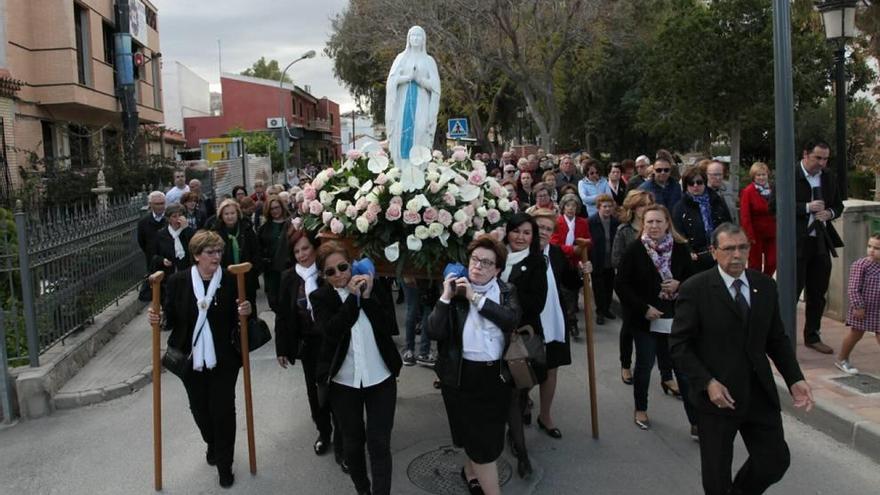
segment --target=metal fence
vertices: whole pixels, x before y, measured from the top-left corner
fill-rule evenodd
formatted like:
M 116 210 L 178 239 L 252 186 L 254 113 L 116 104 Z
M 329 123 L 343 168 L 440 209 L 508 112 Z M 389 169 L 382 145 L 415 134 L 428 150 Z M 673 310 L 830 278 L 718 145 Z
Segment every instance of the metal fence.
M 4 209 L 0 214 L 0 291 L 6 338 L 5 346 L 10 364 L 38 366 L 41 353 L 92 322 L 94 317 L 138 285 L 145 275 L 143 256 L 136 242 L 137 223 L 147 202 L 145 192 L 133 196 L 111 199 L 106 208 L 93 205 L 39 212 L 24 212 L 19 207 L 13 215 Z

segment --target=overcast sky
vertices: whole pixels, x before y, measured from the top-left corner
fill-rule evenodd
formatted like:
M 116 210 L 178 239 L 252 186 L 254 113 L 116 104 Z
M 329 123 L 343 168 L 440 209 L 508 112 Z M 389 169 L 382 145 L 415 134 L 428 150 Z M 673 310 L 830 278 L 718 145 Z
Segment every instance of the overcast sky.
M 331 32 L 331 19 L 348 5 L 348 0 L 153 0 L 159 11 L 160 43 L 163 58 L 168 61 L 179 61 L 213 84 L 211 89 L 219 92 L 218 38 L 221 42 L 222 68 L 224 72 L 240 73 L 262 56 L 279 61 L 281 68 L 311 49 L 317 52 L 317 57 L 298 62 L 287 72 L 298 86 L 310 85 L 312 94 L 318 97 L 327 97 L 339 103 L 343 112 L 352 110 L 354 103 L 347 91 L 333 76 L 332 60 L 322 53 Z

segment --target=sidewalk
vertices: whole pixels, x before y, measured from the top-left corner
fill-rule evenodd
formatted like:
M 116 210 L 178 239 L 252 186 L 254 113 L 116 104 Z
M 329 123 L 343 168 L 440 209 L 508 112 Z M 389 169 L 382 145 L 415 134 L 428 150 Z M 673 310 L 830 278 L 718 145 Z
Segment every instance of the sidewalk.
M 803 304 L 798 307 L 797 332 L 798 336 L 797 357 L 804 375 L 813 390 L 816 406 L 809 414 L 791 407 L 791 401 L 783 398 L 789 394 L 781 377 L 777 374 L 777 384 L 784 409 L 798 419 L 875 460 L 880 462 L 880 348 L 873 334 L 867 333 L 855 347 L 850 360 L 859 370 L 859 375 L 851 377 L 835 367 L 834 363 L 842 341 L 850 330 L 845 324 L 828 318 L 822 319 L 822 340 L 836 351 L 831 355 L 821 354 L 803 345 Z

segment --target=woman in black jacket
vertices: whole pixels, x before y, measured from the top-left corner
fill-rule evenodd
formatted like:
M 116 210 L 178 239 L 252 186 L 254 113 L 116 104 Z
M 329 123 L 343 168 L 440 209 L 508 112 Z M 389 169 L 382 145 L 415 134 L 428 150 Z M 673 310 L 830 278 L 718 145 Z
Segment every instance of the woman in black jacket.
M 163 310 L 171 330 L 167 346 L 192 356 L 192 367 L 183 378 L 191 412 L 203 439 L 207 443 L 206 462 L 217 467 L 220 485 L 225 488 L 235 483 L 232 468 L 236 432 L 235 387 L 242 358 L 233 346 L 230 336 L 237 328 L 238 317 L 250 315 L 252 310 L 249 301 L 238 302 L 235 277 L 221 268 L 220 261 L 225 242 L 213 231 L 198 231 L 188 245 L 196 263 L 191 268 L 174 274 L 168 281 L 163 306 Z M 160 316 L 149 309 L 148 318 L 151 324 L 159 323 Z
M 292 246 L 292 256 L 296 261 L 295 265 L 281 274 L 275 324 L 275 338 L 277 360 L 280 366 L 285 369 L 300 357 L 312 419 L 318 430 L 318 437 L 313 446 L 316 455 L 322 455 L 327 452 L 332 442 L 337 463 L 347 472 L 344 462 L 341 430 L 338 423 L 338 417 L 332 414 L 330 404 L 319 400 L 316 366 L 323 338 L 314 325 L 313 310 L 309 297 L 321 284 L 316 262 L 317 250 L 319 246 L 318 240 L 305 230 L 292 228 L 285 244 Z
M 263 214 L 265 221 L 259 228 L 257 234 L 260 247 L 266 295 L 270 308 L 277 313 L 277 306 L 281 273 L 290 266 L 290 255 L 287 240 L 287 228 L 290 224 L 288 211 L 286 205 L 276 196 L 270 196 L 264 205 Z
M 536 334 L 543 336 L 541 316 L 547 297 L 546 263 L 541 252 L 537 224 L 529 214 L 517 213 L 507 222 L 505 239 L 508 249 L 508 255 L 500 276 L 501 280 L 516 287 L 522 311 L 518 327 L 531 326 Z M 517 471 L 521 478 L 528 478 L 532 471 L 525 444 L 523 425 L 531 422 L 531 414 L 528 404 L 528 390 L 518 390 L 514 389 L 509 418 L 509 431 L 511 447 L 518 460 Z M 546 369 L 536 369 L 538 381 L 543 382 L 546 378 Z
M 333 412 L 338 414 L 344 440 L 345 460 L 358 493 L 388 495 L 391 491 L 392 462 L 390 440 L 396 404 L 396 378 L 402 365 L 401 358 L 391 334 L 393 313 L 381 301 L 387 300 L 374 293 L 380 286 L 374 286 L 372 275 L 352 275 L 351 260 L 345 249 L 335 242 L 326 242 L 318 250 L 316 264 L 326 283 L 309 296 L 312 305 L 316 330 L 324 339 L 317 364 L 317 381 L 329 387 L 329 398 Z M 369 445 L 372 486 L 366 470 L 365 444 Z M 369 428 L 364 427 L 364 410 Z
M 706 186 L 707 182 L 706 174 L 700 167 L 693 167 L 684 174 L 682 181 L 686 188 L 686 192 L 675 206 L 672 213 L 673 223 L 677 231 L 683 235 L 687 240 L 692 252 L 692 257 L 696 262 L 696 271 L 700 272 L 716 265 L 709 249 L 712 231 L 723 223 L 732 221 L 728 210 L 723 199 L 717 194 Z
M 663 205 L 651 205 L 643 209 L 642 230 L 638 239 L 627 248 L 621 261 L 616 282 L 616 288 L 623 310 L 624 324 L 629 324 L 632 329 L 636 350 L 636 360 L 634 376 L 635 424 L 644 431 L 651 427 L 647 414 L 648 392 L 651 370 L 657 355 L 661 353 L 669 354 L 668 337 L 674 312 L 674 306 L 680 284 L 693 273 L 693 263 L 686 242 L 671 226 L 668 210 Z M 688 389 L 686 377 L 674 366 L 686 412 L 694 433 L 696 418 L 688 400 Z M 661 381 L 665 393 L 669 389 L 667 384 Z
M 468 247 L 468 277 L 450 277 L 444 281 L 442 294 L 428 320 L 427 331 L 431 339 L 438 341 L 438 358 L 435 369 L 439 378 L 454 445 L 464 448 L 467 458 L 461 474 L 471 493 L 499 494 L 500 490 L 496 461 L 503 450 L 505 425 L 511 400 L 510 381 L 503 358 L 510 334 L 518 324 L 520 312 L 515 288 L 496 279 L 505 263 L 507 252 L 503 245 L 488 234 L 474 240 Z
M 213 228 L 225 241 L 225 249 L 221 263 L 224 268 L 239 263 L 249 262 L 253 265 L 251 269 L 246 275 L 246 296 L 256 311 L 256 293 L 259 286 L 259 276 L 262 266 L 258 242 L 254 231 L 249 222 L 243 219 L 240 205 L 233 200 L 227 199 L 222 202 L 217 211 L 217 218 Z
M 189 243 L 195 231 L 189 227 L 185 214 L 184 208 L 177 203 L 166 206 L 165 215 L 167 226 L 158 232 L 152 252 L 153 256 L 151 260 L 151 272 L 161 270 L 165 272 L 166 276 L 163 282 L 163 287 L 171 275 L 179 271 L 184 271 L 192 265 L 192 259 L 189 252 Z

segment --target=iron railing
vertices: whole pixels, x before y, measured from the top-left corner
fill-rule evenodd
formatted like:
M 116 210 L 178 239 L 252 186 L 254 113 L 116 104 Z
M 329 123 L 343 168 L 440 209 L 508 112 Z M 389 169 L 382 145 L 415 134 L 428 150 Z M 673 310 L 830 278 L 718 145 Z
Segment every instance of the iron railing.
M 2 308 L 5 313 L 6 347 L 10 364 L 38 366 L 40 354 L 72 333 L 82 329 L 99 313 L 117 301 L 142 281 L 145 274 L 143 256 L 136 242 L 137 223 L 147 202 L 145 192 L 132 196 L 112 199 L 106 208 L 92 205 L 38 212 L 23 212 L 19 207 L 13 215 L 14 223 L 0 217 L 0 293 L 3 297 Z

